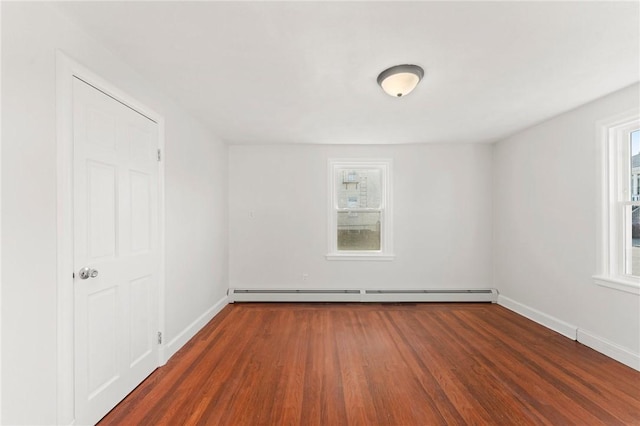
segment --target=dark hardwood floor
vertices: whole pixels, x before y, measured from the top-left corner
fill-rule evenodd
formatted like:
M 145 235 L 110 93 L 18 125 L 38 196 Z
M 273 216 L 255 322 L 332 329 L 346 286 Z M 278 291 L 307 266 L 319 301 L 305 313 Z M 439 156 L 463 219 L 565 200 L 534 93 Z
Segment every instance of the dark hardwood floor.
M 640 373 L 496 305 L 488 304 L 430 304 L 230 304 L 163 367 L 157 370 L 101 421 L 101 425 L 436 425 L 476 424 L 511 425 L 531 424 L 570 425 L 640 425 Z

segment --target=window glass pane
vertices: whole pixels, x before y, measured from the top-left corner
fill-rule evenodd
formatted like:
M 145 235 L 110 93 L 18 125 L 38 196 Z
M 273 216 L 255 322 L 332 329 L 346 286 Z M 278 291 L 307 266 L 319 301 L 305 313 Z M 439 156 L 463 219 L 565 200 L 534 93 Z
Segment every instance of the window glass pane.
M 372 208 L 376 209 L 381 208 L 382 186 L 382 171 L 379 169 L 354 169 L 338 168 L 335 177 L 337 200 L 337 208 L 342 209 Z
M 627 262 L 628 274 L 636 276 L 640 276 L 640 206 L 628 206 L 627 220 L 630 220 L 630 241 L 626 243 L 627 249 L 627 255 L 630 257 Z
M 640 130 L 636 130 L 631 133 L 630 141 L 631 165 L 631 180 L 630 185 L 631 201 L 640 201 Z
M 381 245 L 380 240 L 380 235 L 381 223 L 380 225 L 381 212 L 338 212 L 337 242 L 338 250 L 380 250 Z

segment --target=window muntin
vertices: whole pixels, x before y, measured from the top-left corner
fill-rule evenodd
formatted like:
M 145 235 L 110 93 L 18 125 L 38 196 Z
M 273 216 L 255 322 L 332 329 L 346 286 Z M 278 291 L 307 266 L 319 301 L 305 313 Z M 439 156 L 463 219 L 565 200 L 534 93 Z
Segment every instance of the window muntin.
M 391 232 L 390 185 L 390 160 L 329 160 L 330 191 L 329 250 L 328 259 L 374 258 L 378 260 L 388 260 L 392 251 Z

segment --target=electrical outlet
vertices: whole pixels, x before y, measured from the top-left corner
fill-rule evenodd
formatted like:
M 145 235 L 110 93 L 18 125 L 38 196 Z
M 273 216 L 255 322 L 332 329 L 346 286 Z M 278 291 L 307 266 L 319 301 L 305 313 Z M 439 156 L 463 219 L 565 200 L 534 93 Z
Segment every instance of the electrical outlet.
M 303 273 L 302 276 L 302 281 L 307 281 L 309 276 L 308 273 Z

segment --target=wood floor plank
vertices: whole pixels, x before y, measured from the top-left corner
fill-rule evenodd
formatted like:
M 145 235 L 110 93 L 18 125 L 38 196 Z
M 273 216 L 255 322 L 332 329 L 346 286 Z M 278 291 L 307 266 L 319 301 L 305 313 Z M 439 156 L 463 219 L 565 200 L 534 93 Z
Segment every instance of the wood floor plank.
M 336 332 L 340 338 L 338 343 L 342 377 L 344 389 L 345 406 L 350 408 L 346 411 L 346 423 L 353 425 L 370 425 L 376 423 L 376 413 L 370 409 L 374 404 L 368 384 L 362 351 L 365 343 L 362 331 L 364 327 L 361 317 L 358 312 L 350 311 L 340 312 L 341 318 L 337 321 Z
M 556 405 L 558 410 L 567 411 L 566 403 L 579 402 L 581 409 L 574 413 L 574 417 L 584 417 L 580 420 L 586 424 L 625 424 L 629 418 L 621 419 L 618 415 L 623 413 L 618 408 L 615 412 L 607 408 L 611 405 L 602 398 L 602 392 L 596 387 L 594 379 L 586 368 L 581 367 L 578 374 L 571 371 L 572 363 L 563 357 L 553 357 L 550 351 L 531 352 L 531 348 L 510 334 L 502 339 L 507 345 L 504 352 L 505 356 L 501 364 L 515 367 L 525 365 L 529 371 L 536 375 L 538 386 L 546 385 L 547 393 L 553 397 L 549 402 Z M 456 313 L 461 324 L 469 325 L 475 335 L 483 335 L 482 330 L 473 322 L 460 313 Z M 626 403 L 632 403 L 631 408 L 637 411 L 640 407 L 632 400 L 615 402 L 620 404 L 620 409 Z M 504 333 L 494 329 L 493 333 Z M 464 331 L 461 336 L 465 336 Z M 467 333 L 471 333 L 470 329 Z
M 465 345 L 454 341 L 451 337 L 450 330 L 436 321 L 441 312 L 437 311 L 428 315 L 423 312 L 406 317 L 402 315 L 396 319 L 396 326 L 399 334 L 404 334 L 408 336 L 406 344 L 412 347 L 417 361 L 420 363 L 420 369 L 430 371 L 437 379 L 438 383 L 463 420 L 455 424 L 486 424 L 494 420 L 496 416 L 501 414 L 494 413 L 473 394 L 468 391 L 469 382 L 479 366 L 478 361 L 464 350 Z M 428 326 L 423 326 L 422 321 L 426 322 Z M 392 339 L 396 333 L 391 332 Z
M 512 348 L 500 340 L 491 340 L 491 333 L 481 334 L 477 325 L 477 318 L 473 317 L 464 322 L 458 323 L 447 317 L 447 323 L 451 326 L 450 331 L 458 341 L 467 341 L 467 339 L 480 338 L 483 344 L 469 348 L 470 352 L 469 356 L 474 357 L 493 377 L 485 379 L 490 383 L 496 382 L 511 395 L 512 404 L 505 404 L 505 410 L 528 419 L 536 423 L 547 424 L 571 424 L 558 401 L 562 402 L 562 395 L 558 395 L 555 388 L 549 385 L 532 369 L 530 360 L 518 358 L 513 355 Z M 590 414 L 586 412 L 575 418 L 583 424 L 592 424 L 594 420 Z M 476 392 L 489 393 L 480 387 Z M 460 313 L 454 312 L 454 317 Z M 493 325 L 489 328 L 493 331 Z M 501 349 L 496 352 L 495 348 Z
M 230 304 L 204 328 L 163 367 L 159 368 L 101 421 L 100 425 L 460 425 L 466 424 L 551 425 L 640 425 L 640 373 L 499 306 L 490 304 L 261 304 Z

